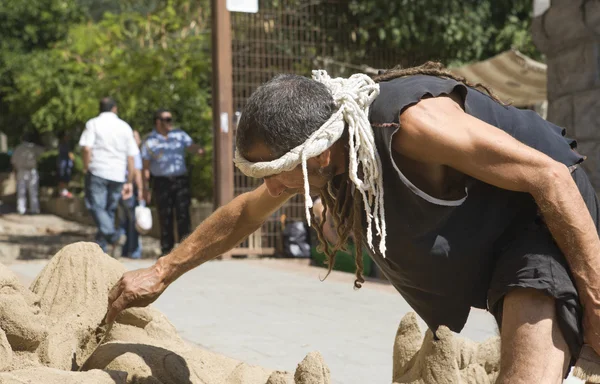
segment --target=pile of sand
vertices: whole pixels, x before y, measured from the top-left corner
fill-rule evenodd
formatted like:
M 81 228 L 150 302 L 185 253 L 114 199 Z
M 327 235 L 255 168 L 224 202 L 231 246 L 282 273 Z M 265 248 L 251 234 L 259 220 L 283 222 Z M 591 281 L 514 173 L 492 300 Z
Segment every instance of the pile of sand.
M 310 353 L 298 366 L 295 373 L 267 370 L 261 367 L 253 366 L 193 346 L 183 341 L 166 317 L 152 308 L 133 308 L 120 314 L 111 330 L 105 336 L 106 328 L 100 326 L 106 311 L 108 291 L 126 270 L 119 262 L 104 254 L 97 245 L 90 243 L 75 243 L 64 248 L 54 256 L 28 289 L 22 286 L 12 272 L 0 263 L 0 383 L 13 384 L 37 383 L 54 384 L 119 384 L 123 383 L 162 384 L 330 384 L 330 373 L 319 352 Z M 423 339 L 415 313 L 410 313 L 401 320 L 396 337 L 393 354 L 393 382 L 417 384 L 493 384 L 498 376 L 500 355 L 499 338 L 493 338 L 480 344 L 457 337 L 444 326 L 436 331 L 437 341 L 429 330 Z
M 435 340 L 432 332 L 428 330 L 423 338 L 414 313 L 409 313 L 402 319 L 396 335 L 393 356 L 393 382 L 398 384 L 402 383 L 419 384 L 493 384 L 498 376 L 500 365 L 500 337 L 493 337 L 481 343 L 477 343 L 457 336 L 446 327 L 441 327 L 436 331 L 437 340 Z
M 77 383 L 106 384 L 124 383 L 157 384 L 211 384 L 330 384 L 329 371 L 319 353 L 311 353 L 299 364 L 294 375 L 289 372 L 272 371 L 249 365 L 193 346 L 181 340 L 172 324 L 159 312 L 151 308 L 137 308 L 124 311 L 104 339 L 105 328 L 100 327 L 106 310 L 108 292 L 125 270 L 121 264 L 103 253 L 97 245 L 90 243 L 76 243 L 66 247 L 56 254 L 32 284 L 30 290 L 22 286 L 12 272 L 0 263 L 0 382 L 9 384 L 26 383 L 66 384 Z

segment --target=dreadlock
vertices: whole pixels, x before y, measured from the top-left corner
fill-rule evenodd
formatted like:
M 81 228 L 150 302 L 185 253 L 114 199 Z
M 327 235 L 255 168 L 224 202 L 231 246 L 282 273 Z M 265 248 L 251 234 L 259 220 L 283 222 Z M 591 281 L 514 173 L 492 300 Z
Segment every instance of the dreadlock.
M 325 254 L 327 258 L 328 271 L 323 280 L 327 278 L 331 272 L 335 263 L 336 252 L 341 250 L 346 251 L 349 239 L 352 238 L 355 246 L 354 253 L 356 268 L 356 278 L 354 284 L 355 289 L 360 289 L 365 281 L 363 275 L 364 266 L 362 257 L 363 243 L 363 232 L 362 217 L 363 207 L 362 198 L 359 191 L 353 187 L 347 172 L 341 176 L 339 188 L 335 188 L 333 180 L 329 182 L 326 188 L 320 191 L 320 196 L 324 207 L 322 220 L 315 220 L 315 228 L 320 244 L 316 250 Z M 325 238 L 323 227 L 326 225 L 326 219 L 328 211 L 333 221 L 334 227 L 336 228 L 337 240 L 335 244 L 331 245 Z
M 362 220 L 363 204 L 360 192 L 352 187 L 347 173 L 342 175 L 338 188 L 332 179 L 320 193 L 320 197 L 323 203 L 324 208 L 321 219 L 312 220 L 320 243 L 317 250 L 325 254 L 327 258 L 328 271 L 323 280 L 327 278 L 333 269 L 337 252 L 341 250 L 347 250 L 347 244 L 351 238 L 355 245 L 354 253 L 356 268 L 356 278 L 353 286 L 359 290 L 365 281 L 363 275 L 364 268 L 362 255 L 364 234 Z M 471 88 L 479 90 L 487 94 L 496 101 L 503 104 L 490 88 L 482 84 L 469 82 L 464 77 L 458 76 L 445 69 L 441 63 L 430 61 L 420 66 L 408 68 L 397 66 L 374 77 L 373 80 L 378 83 L 402 77 L 417 75 L 425 75 L 451 79 L 462 83 Z M 335 244 L 331 244 L 325 239 L 324 230 L 329 212 L 338 237 Z M 343 142 L 347 142 L 347 134 L 340 139 Z
M 479 83 L 471 83 L 463 77 L 454 74 L 445 68 L 440 62 L 429 61 L 420 66 L 407 68 L 403 68 L 399 65 L 386 71 L 379 75 L 373 77 L 373 80 L 377 83 L 391 80 L 402 77 L 417 75 L 425 75 L 451 79 L 462 83 L 471 88 L 479 90 L 487 94 L 496 101 L 504 105 L 505 103 L 498 99 L 498 98 L 490 88 L 483 84 Z

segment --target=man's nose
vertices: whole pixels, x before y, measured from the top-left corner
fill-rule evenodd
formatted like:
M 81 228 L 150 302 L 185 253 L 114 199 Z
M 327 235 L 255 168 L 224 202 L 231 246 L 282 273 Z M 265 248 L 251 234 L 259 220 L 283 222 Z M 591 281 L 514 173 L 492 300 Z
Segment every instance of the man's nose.
M 279 196 L 285 191 L 286 187 L 281 183 L 275 179 L 271 177 L 267 177 L 269 178 L 264 178 L 264 182 L 269 192 L 272 197 L 277 197 Z

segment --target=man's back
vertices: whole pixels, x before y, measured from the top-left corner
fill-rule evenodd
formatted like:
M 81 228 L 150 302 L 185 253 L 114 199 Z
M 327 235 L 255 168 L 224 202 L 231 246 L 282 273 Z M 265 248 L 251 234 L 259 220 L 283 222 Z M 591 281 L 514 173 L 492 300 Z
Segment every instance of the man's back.
M 16 147 L 14 151 L 11 159 L 13 166 L 18 169 L 34 169 L 37 165 L 37 161 L 39 157 L 43 152 L 43 148 L 38 146 L 33 143 L 27 142 L 23 142 Z
M 116 113 L 108 112 L 103 112 L 98 116 L 89 120 L 79 142 L 80 146 L 89 147 L 92 152 L 92 156 L 89 166 L 89 171 L 94 175 L 105 179 L 119 182 L 123 182 L 125 176 L 128 156 L 134 156 L 138 154 L 139 150 L 135 142 L 132 129 L 127 123 L 117 117 Z

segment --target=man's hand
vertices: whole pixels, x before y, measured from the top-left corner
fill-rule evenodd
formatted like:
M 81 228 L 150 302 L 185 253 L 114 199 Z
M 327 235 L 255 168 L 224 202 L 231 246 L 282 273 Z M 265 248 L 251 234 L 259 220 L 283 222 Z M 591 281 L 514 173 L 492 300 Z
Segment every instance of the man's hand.
M 126 200 L 132 197 L 133 195 L 133 187 L 131 183 L 125 183 L 123 186 L 121 193 L 122 199 L 125 200 Z
M 192 144 L 187 147 L 187 151 L 191 154 L 201 156 L 205 154 L 205 150 L 198 144 L 194 144 L 196 143 Z
M 144 188 L 144 199 L 147 205 L 148 204 L 149 204 L 151 200 L 152 193 L 151 192 L 147 187 L 145 190 Z
M 108 307 L 105 320 L 107 324 L 113 322 L 121 311 L 133 307 L 144 307 L 155 301 L 167 287 L 163 282 L 159 266 L 156 264 L 151 267 L 132 271 L 126 272 L 111 290 L 108 296 Z

